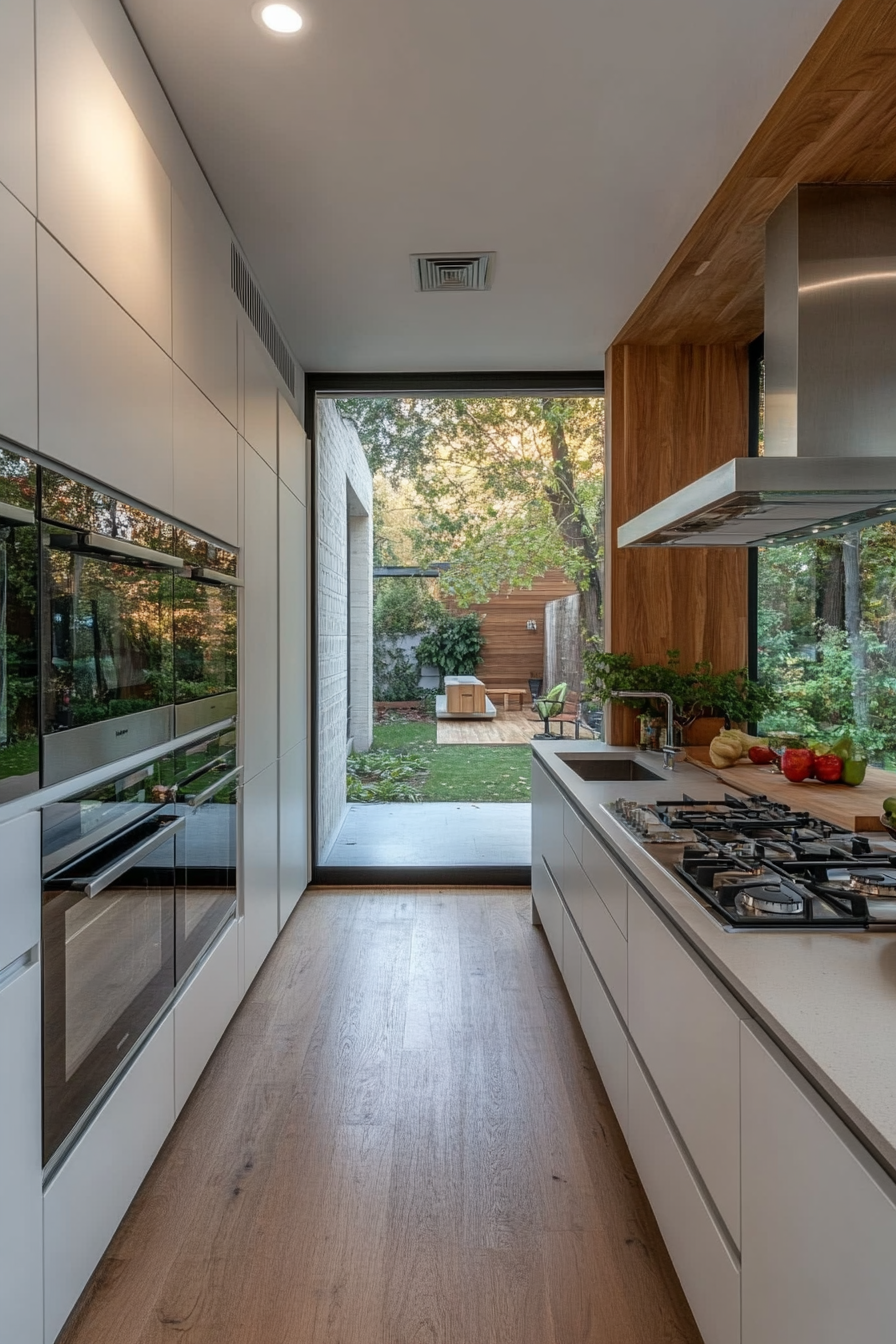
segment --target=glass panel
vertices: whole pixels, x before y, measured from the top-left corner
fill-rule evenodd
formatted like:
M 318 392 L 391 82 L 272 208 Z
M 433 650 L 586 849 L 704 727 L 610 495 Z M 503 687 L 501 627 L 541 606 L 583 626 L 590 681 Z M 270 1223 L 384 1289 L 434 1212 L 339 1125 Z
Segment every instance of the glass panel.
M 45 646 L 43 730 L 48 733 L 173 702 L 173 668 L 171 614 L 172 574 L 132 567 L 59 548 L 71 536 L 45 527 L 44 581 L 45 591 L 44 621 L 49 625 Z
M 171 894 L 154 884 L 114 886 L 93 899 L 80 901 L 65 914 L 66 978 L 65 1029 L 66 1036 L 65 1073 L 67 1081 L 117 1021 L 122 1017 L 162 970 L 167 957 L 163 938 L 162 901 Z M 145 1022 L 122 1023 L 122 1040 L 112 1043 L 113 1052 L 123 1059 Z
M 72 863 L 80 854 L 103 843 L 151 816 L 169 799 L 169 789 L 174 777 L 173 757 L 167 756 L 95 789 L 77 799 L 48 805 L 42 810 L 43 832 L 43 873 L 55 872 Z
M 237 572 L 237 554 L 204 539 L 177 529 L 174 548 L 176 554 L 188 564 L 235 576 Z
M 0 517 L 0 803 L 36 787 L 39 764 L 38 733 L 38 669 L 37 636 L 38 583 L 38 527 Z M 36 494 L 36 468 L 32 462 L 0 448 L 0 502 L 18 509 L 34 510 Z
M 175 650 L 174 665 L 176 702 L 180 704 L 237 689 L 237 589 L 233 586 L 212 584 L 178 577 L 174 581 L 174 646 Z
M 171 554 L 174 548 L 174 526 L 129 504 L 45 468 L 42 472 L 41 491 L 41 516 L 44 520 L 62 523 L 87 531 L 92 531 Z

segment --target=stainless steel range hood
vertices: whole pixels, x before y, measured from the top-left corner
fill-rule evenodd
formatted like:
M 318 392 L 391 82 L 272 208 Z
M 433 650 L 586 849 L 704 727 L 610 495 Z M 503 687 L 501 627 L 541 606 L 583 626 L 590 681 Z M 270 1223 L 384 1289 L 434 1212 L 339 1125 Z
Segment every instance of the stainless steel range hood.
M 751 546 L 788 543 L 808 537 L 829 535 L 896 515 L 896 187 L 885 185 L 802 185 L 795 188 L 769 219 L 766 230 L 765 356 L 765 437 L 763 457 L 733 459 L 620 526 L 617 535 L 619 546 Z

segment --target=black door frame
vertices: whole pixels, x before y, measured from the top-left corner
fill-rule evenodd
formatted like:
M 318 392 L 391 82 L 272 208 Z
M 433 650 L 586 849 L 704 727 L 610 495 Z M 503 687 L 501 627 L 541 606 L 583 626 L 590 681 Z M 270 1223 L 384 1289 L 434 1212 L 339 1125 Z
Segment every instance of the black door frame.
M 418 373 L 373 373 L 305 372 L 305 429 L 310 444 L 308 525 L 310 538 L 310 637 L 311 717 L 310 772 L 313 799 L 318 777 L 317 707 L 318 703 L 318 581 L 316 507 L 317 485 L 317 401 L 319 397 L 386 396 L 592 396 L 604 394 L 605 382 L 603 370 L 574 371 Z M 531 865 L 424 867 L 344 867 L 318 863 L 317 806 L 311 806 L 312 883 L 321 886 L 530 886 Z

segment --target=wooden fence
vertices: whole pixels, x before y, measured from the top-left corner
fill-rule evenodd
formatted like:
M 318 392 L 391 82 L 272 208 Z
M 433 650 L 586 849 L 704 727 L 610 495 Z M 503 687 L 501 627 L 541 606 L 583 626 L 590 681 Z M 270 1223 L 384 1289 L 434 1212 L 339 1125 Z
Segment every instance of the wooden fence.
M 544 611 L 544 689 L 547 690 L 561 682 L 566 682 L 570 690 L 578 692 L 581 686 L 582 674 L 580 624 L 580 598 L 578 592 L 546 604 Z

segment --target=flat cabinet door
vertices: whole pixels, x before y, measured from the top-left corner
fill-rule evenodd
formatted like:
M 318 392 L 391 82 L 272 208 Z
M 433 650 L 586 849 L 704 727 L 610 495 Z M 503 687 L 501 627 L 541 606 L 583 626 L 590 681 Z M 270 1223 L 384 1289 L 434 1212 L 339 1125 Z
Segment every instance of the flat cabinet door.
M 557 881 L 562 880 L 562 866 L 564 850 L 563 819 L 563 795 L 537 760 L 532 760 L 532 797 L 531 804 L 532 826 L 532 858 L 541 855 Z
M 309 880 L 309 807 L 307 742 L 303 742 L 281 757 L 279 764 L 279 842 L 280 854 L 279 877 L 279 928 L 283 927 L 302 895 Z
M 306 509 L 282 482 L 279 488 L 279 578 L 280 590 L 279 613 L 280 639 L 280 753 L 285 753 L 307 738 L 308 655 L 307 644 L 307 594 Z
M 4 188 L 0 186 L 0 369 L 0 435 L 32 449 L 37 449 L 38 436 L 37 335 L 37 274 L 35 221 L 26 209 Z M 4 19 L 0 16 L 0 72 L 4 57 L 2 50 L 2 31 Z M 0 73 L 0 100 L 4 92 Z
M 237 370 L 237 316 L 228 274 L 229 255 L 211 256 L 205 239 L 195 227 L 176 192 L 172 201 L 172 350 L 174 360 L 236 429 L 238 423 Z
M 564 915 L 561 899 L 543 859 L 532 856 L 533 897 L 544 931 L 558 967 L 562 970 L 563 952 L 563 923 Z
M 279 476 L 284 483 L 302 504 L 306 504 L 306 436 L 303 428 L 283 395 L 278 390 L 278 412 Z
M 242 614 L 243 641 L 240 680 L 245 776 L 249 779 L 278 758 L 278 483 L 274 472 L 250 447 L 245 450 L 245 537 L 243 555 L 244 592 Z
M 175 366 L 173 372 L 174 510 L 177 518 L 187 525 L 234 545 L 238 543 L 238 436 L 235 428 L 181 370 Z
M 601 981 L 587 955 L 583 955 L 581 977 L 581 1005 L 579 1013 L 581 1025 L 592 1055 L 621 1128 L 626 1133 L 628 1119 L 628 1045 L 624 1030 Z
M 623 936 L 627 936 L 628 884 L 622 871 L 610 856 L 607 850 L 588 828 L 583 829 L 581 864 L 593 886 L 600 896 Z
M 236 920 L 232 920 L 202 961 L 177 1001 L 174 1010 L 174 1087 L 175 1113 L 179 1114 L 201 1075 L 239 1004 L 238 932 Z
M 0 1334 L 12 1344 L 41 1344 L 43 1337 L 43 1255 L 41 1135 L 41 1002 L 39 965 L 33 964 L 0 981 L 0 1150 L 4 1155 L 3 1195 L 0 1199 Z
M 276 473 L 278 469 L 277 440 L 278 427 L 277 382 L 269 357 L 252 330 L 244 325 L 241 331 L 242 368 L 244 434 L 247 441 Z
M 247 782 L 243 789 L 243 818 L 242 869 L 244 960 L 245 987 L 251 983 L 276 939 L 279 931 L 278 850 L 278 766 L 274 764 Z
M 583 956 L 581 943 L 574 925 L 567 912 L 564 908 L 563 913 L 562 954 L 562 976 L 577 1016 L 581 1018 L 581 997 Z
M 162 513 L 173 514 L 172 363 L 165 353 L 43 229 L 38 228 L 38 268 L 40 451 Z
M 112 74 L 106 66 L 70 0 L 36 0 L 39 220 L 165 352 L 171 353 L 171 192 L 168 178 Z
M 628 1028 L 735 1244 L 739 1242 L 740 1212 L 739 1144 L 740 1140 L 739 1019 L 730 997 L 704 972 L 646 900 L 631 889 L 628 913 Z
M 34 18 L 31 4 L 18 2 L 0 5 L 0 182 L 33 214 L 36 210 L 35 86 L 34 81 Z
M 758 1028 L 742 1024 L 743 1344 L 889 1344 L 896 1336 L 896 1188 L 842 1123 Z
M 34 812 L 14 819 L 0 826 L 0 958 L 0 972 L 40 942 L 41 928 L 40 815 Z

